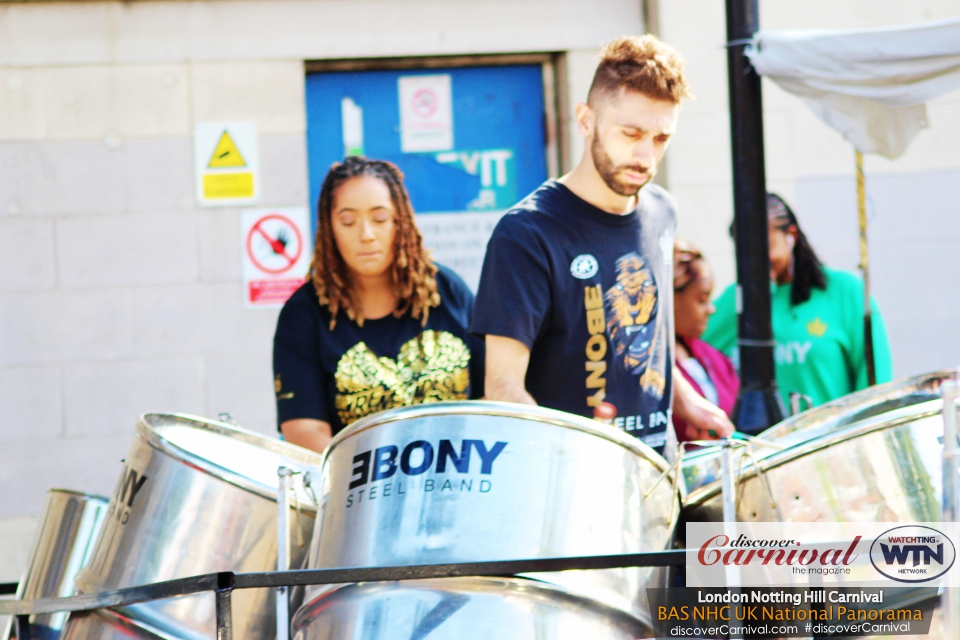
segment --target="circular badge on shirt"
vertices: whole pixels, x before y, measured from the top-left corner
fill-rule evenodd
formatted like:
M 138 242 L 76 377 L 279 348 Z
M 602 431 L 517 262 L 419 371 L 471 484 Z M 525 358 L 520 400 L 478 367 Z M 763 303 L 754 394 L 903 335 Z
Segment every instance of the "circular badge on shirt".
M 587 279 L 596 275 L 598 271 L 598 263 L 595 257 L 590 254 L 581 254 L 574 258 L 570 266 L 570 272 L 575 278 L 582 279 Z

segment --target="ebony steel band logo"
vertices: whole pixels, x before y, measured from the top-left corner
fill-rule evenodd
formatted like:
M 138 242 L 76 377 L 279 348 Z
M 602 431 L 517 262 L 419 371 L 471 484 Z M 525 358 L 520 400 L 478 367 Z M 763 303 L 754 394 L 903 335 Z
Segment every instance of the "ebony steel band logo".
M 349 508 L 364 502 L 405 495 L 413 491 L 428 492 L 471 492 L 488 493 L 492 487 L 492 481 L 488 478 L 457 477 L 470 474 L 472 459 L 480 462 L 472 465 L 483 476 L 492 476 L 494 462 L 507 446 L 508 442 L 498 441 L 489 446 L 483 440 L 463 439 L 457 448 L 452 440 L 442 439 L 435 444 L 424 440 L 416 440 L 405 445 L 402 450 L 396 445 L 388 445 L 354 455 L 351 479 L 345 506 Z M 418 477 L 432 471 L 431 477 Z
M 956 549 L 952 541 L 943 533 L 930 527 L 915 525 L 907 525 L 894 528 L 884 532 L 872 543 L 869 554 L 870 560 L 875 569 L 885 577 L 899 582 L 912 583 L 925 582 L 939 578 L 949 571 L 956 559 Z

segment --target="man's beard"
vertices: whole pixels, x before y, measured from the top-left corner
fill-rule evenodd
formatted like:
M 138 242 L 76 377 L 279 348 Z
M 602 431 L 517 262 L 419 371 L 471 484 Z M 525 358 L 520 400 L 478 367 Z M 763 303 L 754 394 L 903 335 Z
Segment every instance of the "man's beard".
M 636 196 L 640 189 L 653 178 L 656 172 L 655 166 L 645 169 L 636 165 L 624 165 L 616 166 L 601 144 L 598 136 L 594 136 L 591 145 L 591 153 L 594 164 L 600 176 L 611 190 L 622 196 Z M 637 185 L 633 183 L 625 183 L 618 180 L 618 173 L 623 170 L 633 170 L 639 173 L 646 172 L 648 180 L 642 185 Z

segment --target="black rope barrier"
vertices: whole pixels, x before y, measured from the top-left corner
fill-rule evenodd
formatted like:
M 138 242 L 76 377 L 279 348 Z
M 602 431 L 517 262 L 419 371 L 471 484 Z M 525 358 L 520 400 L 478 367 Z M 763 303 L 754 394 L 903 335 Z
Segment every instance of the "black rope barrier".
M 575 570 L 591 570 L 636 567 L 656 567 L 685 565 L 686 549 L 669 551 L 593 556 L 383 567 L 332 569 L 315 569 L 246 573 L 219 572 L 99 593 L 60 598 L 0 601 L 0 614 L 14 615 L 17 619 L 18 640 L 30 640 L 29 616 L 33 614 L 85 611 L 107 607 L 119 607 L 156 600 L 211 591 L 216 594 L 217 640 L 232 640 L 231 597 L 233 589 L 263 588 L 387 581 L 474 576 L 507 576 L 525 573 L 540 573 Z M 10 589 L 7 594 L 16 593 L 16 583 L 0 585 Z

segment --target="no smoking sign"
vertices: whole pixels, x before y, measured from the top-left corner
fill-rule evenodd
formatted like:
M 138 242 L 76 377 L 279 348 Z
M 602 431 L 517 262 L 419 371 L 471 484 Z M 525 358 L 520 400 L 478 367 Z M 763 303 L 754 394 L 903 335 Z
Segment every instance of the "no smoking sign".
M 413 98 L 413 110 L 416 115 L 421 118 L 430 118 L 437 112 L 438 106 L 438 98 L 432 89 L 426 88 L 416 92 Z
M 305 282 L 310 260 L 310 251 L 308 245 L 309 223 L 306 209 L 300 208 L 246 210 L 241 217 L 241 232 L 243 255 L 244 305 L 249 308 L 279 307 Z
M 281 274 L 290 270 L 298 261 L 303 249 L 302 235 L 296 224 L 288 218 L 278 213 L 271 213 L 257 219 L 247 234 L 246 250 L 254 266 L 265 273 L 272 274 Z

